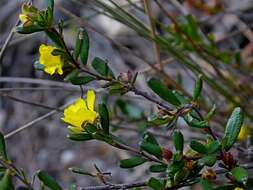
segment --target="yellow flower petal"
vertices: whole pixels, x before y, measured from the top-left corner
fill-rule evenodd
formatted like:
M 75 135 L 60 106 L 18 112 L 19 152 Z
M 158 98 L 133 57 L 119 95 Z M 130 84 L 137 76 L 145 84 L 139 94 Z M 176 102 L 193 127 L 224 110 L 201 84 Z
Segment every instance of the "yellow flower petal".
M 247 139 L 247 138 L 249 134 L 249 130 L 244 124 L 241 128 L 240 132 L 237 138 L 239 140 L 243 140 Z
M 237 187 L 235 188 L 233 189 L 235 190 L 245 190 L 243 188 Z
M 95 92 L 92 90 L 88 90 L 87 93 L 87 106 L 89 110 L 94 111 L 95 97 Z
M 92 125 L 95 121 L 97 117 L 97 113 L 93 110 L 88 109 L 85 100 L 81 98 L 79 98 L 71 105 L 64 109 L 64 117 L 61 119 L 66 123 L 67 123 L 72 126 L 68 128 L 75 132 L 79 131 L 79 132 L 84 130 L 84 127 L 86 123 L 91 123 Z M 89 96 L 93 102 L 93 107 L 94 109 L 95 94 L 94 92 L 89 95 Z M 93 96 L 94 94 L 94 98 Z
M 20 14 L 19 16 L 19 20 L 23 23 L 27 22 L 28 20 L 28 18 L 26 14 Z
M 39 49 L 40 57 L 39 61 L 40 63 L 40 64 L 44 65 L 44 70 L 45 72 L 50 74 L 51 75 L 57 72 L 57 73 L 61 75 L 63 74 L 63 70 L 62 69 L 64 64 L 63 61 L 60 56 L 58 56 L 52 55 L 52 52 L 58 48 L 51 46 L 49 46 L 42 44 Z

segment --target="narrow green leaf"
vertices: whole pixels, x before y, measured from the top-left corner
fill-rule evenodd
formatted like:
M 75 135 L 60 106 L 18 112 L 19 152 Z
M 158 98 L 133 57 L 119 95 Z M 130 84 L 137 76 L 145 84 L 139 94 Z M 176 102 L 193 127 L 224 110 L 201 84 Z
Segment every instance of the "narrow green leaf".
M 151 133 L 148 132 L 144 134 L 143 139 L 144 141 L 149 143 L 154 144 L 159 146 L 159 144 L 155 138 Z
M 197 141 L 193 140 L 192 140 L 190 144 L 190 147 L 195 151 L 199 153 L 206 154 L 207 152 L 207 148 L 201 143 Z
M 172 139 L 173 137 L 173 141 L 176 151 L 182 152 L 184 147 L 184 139 L 183 134 L 179 131 L 174 131 L 173 135 Z
M 131 157 L 133 158 L 125 159 L 120 161 L 120 167 L 123 168 L 132 168 L 140 165 L 146 162 L 146 159 L 145 159 L 141 157 Z
M 17 32 L 21 34 L 29 34 L 37 32 L 40 32 L 44 30 L 44 28 L 40 26 L 28 26 L 30 27 L 17 26 L 16 29 Z
M 246 184 L 248 179 L 249 175 L 248 171 L 242 167 L 236 167 L 231 170 L 232 175 L 235 179 L 237 181 L 241 183 Z
M 70 81 L 72 84 L 77 85 L 84 85 L 92 81 L 96 80 L 97 79 L 91 76 L 78 76 L 80 77 L 77 76 L 75 77 L 73 77 Z
M 211 167 L 215 164 L 217 159 L 216 156 L 217 155 L 211 154 L 213 155 L 209 155 L 205 156 L 199 160 L 199 163 L 207 166 Z
M 189 174 L 189 170 L 187 168 L 183 168 L 177 172 L 174 177 L 174 181 L 177 182 L 181 182 L 185 180 L 188 176 Z
M 158 173 L 165 172 L 167 168 L 167 166 L 162 164 L 157 164 L 155 165 L 151 165 L 149 169 L 151 172 Z
M 80 73 L 79 69 L 75 69 L 73 70 L 65 76 L 64 81 L 70 81 L 74 78 L 78 77 L 79 73 Z
M 53 178 L 43 171 L 39 171 L 38 170 L 37 175 L 41 182 L 43 182 L 43 184 L 52 190 L 62 190 L 61 186 L 56 182 Z
M 152 155 L 153 155 L 159 159 L 162 159 L 162 152 L 161 147 L 158 146 L 158 145 L 147 142 L 142 142 L 140 148 L 141 146 L 141 149 Z
M 62 48 L 64 49 L 64 45 L 62 41 L 58 35 L 57 35 L 53 32 L 49 30 L 45 30 L 45 32 L 47 35 L 57 47 Z
M 6 146 L 4 136 L 1 132 L 0 134 L 0 157 L 4 159 L 5 160 L 7 160 L 8 159 L 6 150 Z
M 153 78 L 148 81 L 148 86 L 159 96 L 164 100 L 176 106 L 179 106 L 180 104 L 180 102 L 170 89 L 165 86 L 160 80 Z
M 86 141 L 94 139 L 93 138 L 91 134 L 87 133 L 78 133 L 72 132 L 74 133 L 70 133 L 68 136 L 69 139 L 76 141 Z
M 227 123 L 224 136 L 222 142 L 223 147 L 225 150 L 229 150 L 233 145 L 235 143 L 238 136 L 240 132 L 241 127 L 243 123 L 243 114 L 241 108 L 237 107 L 238 108 L 235 108 L 230 117 Z
M 111 69 L 109 68 L 108 63 L 100 58 L 97 57 L 93 59 L 92 63 L 92 67 L 101 75 L 105 77 L 108 77 L 115 78 L 113 73 Z
M 99 104 L 99 113 L 100 117 L 101 125 L 103 129 L 106 134 L 109 134 L 109 112 L 106 105 L 103 103 L 104 104 Z
M 174 176 L 176 172 L 177 172 L 183 168 L 185 164 L 183 160 L 175 162 L 174 162 L 169 166 L 168 171 L 168 172 L 170 176 Z
M 153 177 L 151 177 L 148 182 L 148 187 L 152 188 L 154 190 L 162 190 L 163 188 L 163 183 L 159 180 Z
M 220 142 L 216 140 L 214 141 L 213 141 L 208 145 L 207 150 L 208 148 L 208 153 L 211 154 L 217 152 L 219 149 L 220 151 L 221 146 Z
M 12 175 L 10 170 L 8 169 L 7 169 L 4 174 L 4 175 L 0 181 L 0 189 L 3 190 L 13 190 L 15 189 L 12 181 Z
M 85 131 L 90 134 L 95 134 L 98 130 L 97 126 L 89 123 L 88 122 L 85 126 Z
M 195 85 L 193 93 L 193 100 L 197 100 L 201 93 L 202 87 L 203 86 L 202 75 L 200 75 L 195 83 Z
M 76 60 L 77 60 L 80 54 L 83 42 L 84 35 L 83 33 L 84 29 L 82 28 L 80 28 L 78 32 L 78 34 L 76 38 L 75 46 L 74 50 L 73 55 L 75 59 Z
M 89 52 L 89 38 L 88 33 L 87 31 L 83 29 L 81 33 L 80 32 L 79 37 L 80 39 L 81 37 L 82 41 L 80 52 L 80 58 L 83 65 L 86 65 L 88 60 Z

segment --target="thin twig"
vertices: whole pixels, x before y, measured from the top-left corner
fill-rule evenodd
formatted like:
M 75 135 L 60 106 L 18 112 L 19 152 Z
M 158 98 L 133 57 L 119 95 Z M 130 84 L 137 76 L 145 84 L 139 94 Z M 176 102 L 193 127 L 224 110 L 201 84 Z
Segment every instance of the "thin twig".
M 43 120 L 57 113 L 59 113 L 59 110 L 61 110 L 65 108 L 67 106 L 71 104 L 67 104 L 65 105 L 64 105 L 47 113 L 35 119 L 20 127 L 12 131 L 4 136 L 5 139 L 7 139 L 22 131 L 26 129 Z
M 16 97 L 5 93 L 0 93 L 0 96 L 16 101 L 21 103 L 28 104 L 30 105 L 39 107 L 52 110 L 53 109 L 57 110 L 58 111 L 63 111 L 63 110 L 56 107 L 54 107 L 42 104 L 35 102 L 33 102 L 22 99 Z
M 11 30 L 7 38 L 6 39 L 5 43 L 4 43 L 0 52 L 0 65 L 1 65 L 4 54 L 7 47 L 13 36 L 15 31 L 15 27 L 19 24 L 19 20 L 17 20 L 14 26 Z

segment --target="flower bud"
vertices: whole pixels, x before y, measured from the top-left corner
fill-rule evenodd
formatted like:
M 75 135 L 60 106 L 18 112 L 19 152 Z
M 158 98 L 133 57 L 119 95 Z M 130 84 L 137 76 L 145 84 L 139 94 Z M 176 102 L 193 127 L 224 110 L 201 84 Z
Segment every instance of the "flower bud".
M 123 82 L 127 82 L 131 81 L 132 77 L 132 74 L 129 70 L 128 72 L 122 73 L 120 73 L 119 77 L 118 75 L 118 80 L 122 81 Z
M 187 160 L 185 164 L 185 166 L 188 170 L 192 170 L 193 169 L 194 161 L 192 160 Z
M 216 175 L 215 171 L 211 169 L 206 169 L 208 170 L 203 171 L 202 176 L 203 179 L 210 180 L 215 180 L 216 179 Z
M 225 165 L 229 167 L 229 168 L 233 168 L 236 164 L 236 160 L 234 159 L 232 154 L 229 152 L 224 152 L 222 155 L 222 159 Z
M 163 158 L 167 160 L 168 161 L 171 159 L 173 154 L 172 151 L 166 148 L 162 148 L 162 154 Z

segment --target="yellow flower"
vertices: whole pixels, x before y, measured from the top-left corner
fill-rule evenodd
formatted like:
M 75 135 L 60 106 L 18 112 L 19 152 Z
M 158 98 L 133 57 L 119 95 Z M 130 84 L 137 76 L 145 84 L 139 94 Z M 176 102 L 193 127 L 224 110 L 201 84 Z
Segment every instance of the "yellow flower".
M 25 14 L 21 14 L 19 15 L 19 19 L 22 23 L 26 23 L 29 19 L 29 17 Z
M 63 70 L 62 70 L 64 63 L 63 61 L 59 55 L 55 56 L 56 55 L 52 55 L 52 52 L 58 48 L 51 46 L 49 46 L 42 44 L 39 49 L 40 57 L 39 61 L 40 63 L 40 64 L 44 65 L 44 70 L 45 72 L 50 74 L 51 75 L 55 73 L 56 72 L 61 75 L 63 74 Z
M 30 20 L 32 19 L 26 14 L 23 13 L 19 15 L 19 19 L 23 25 L 23 27 L 28 27 L 32 25 L 34 23 Z
M 235 188 L 233 189 L 235 190 L 245 190 L 243 188 L 237 187 Z
M 86 100 L 85 100 L 81 98 L 78 99 L 71 105 L 64 110 L 64 117 L 61 119 L 65 122 L 71 125 L 70 127 L 68 128 L 74 132 L 79 132 L 83 131 L 86 123 L 89 123 L 94 124 L 97 117 L 97 112 L 94 111 L 95 97 L 95 92 L 92 90 L 88 90 Z
M 249 134 L 249 129 L 244 125 L 242 125 L 240 132 L 237 138 L 239 140 L 243 140 L 247 139 L 247 138 Z

